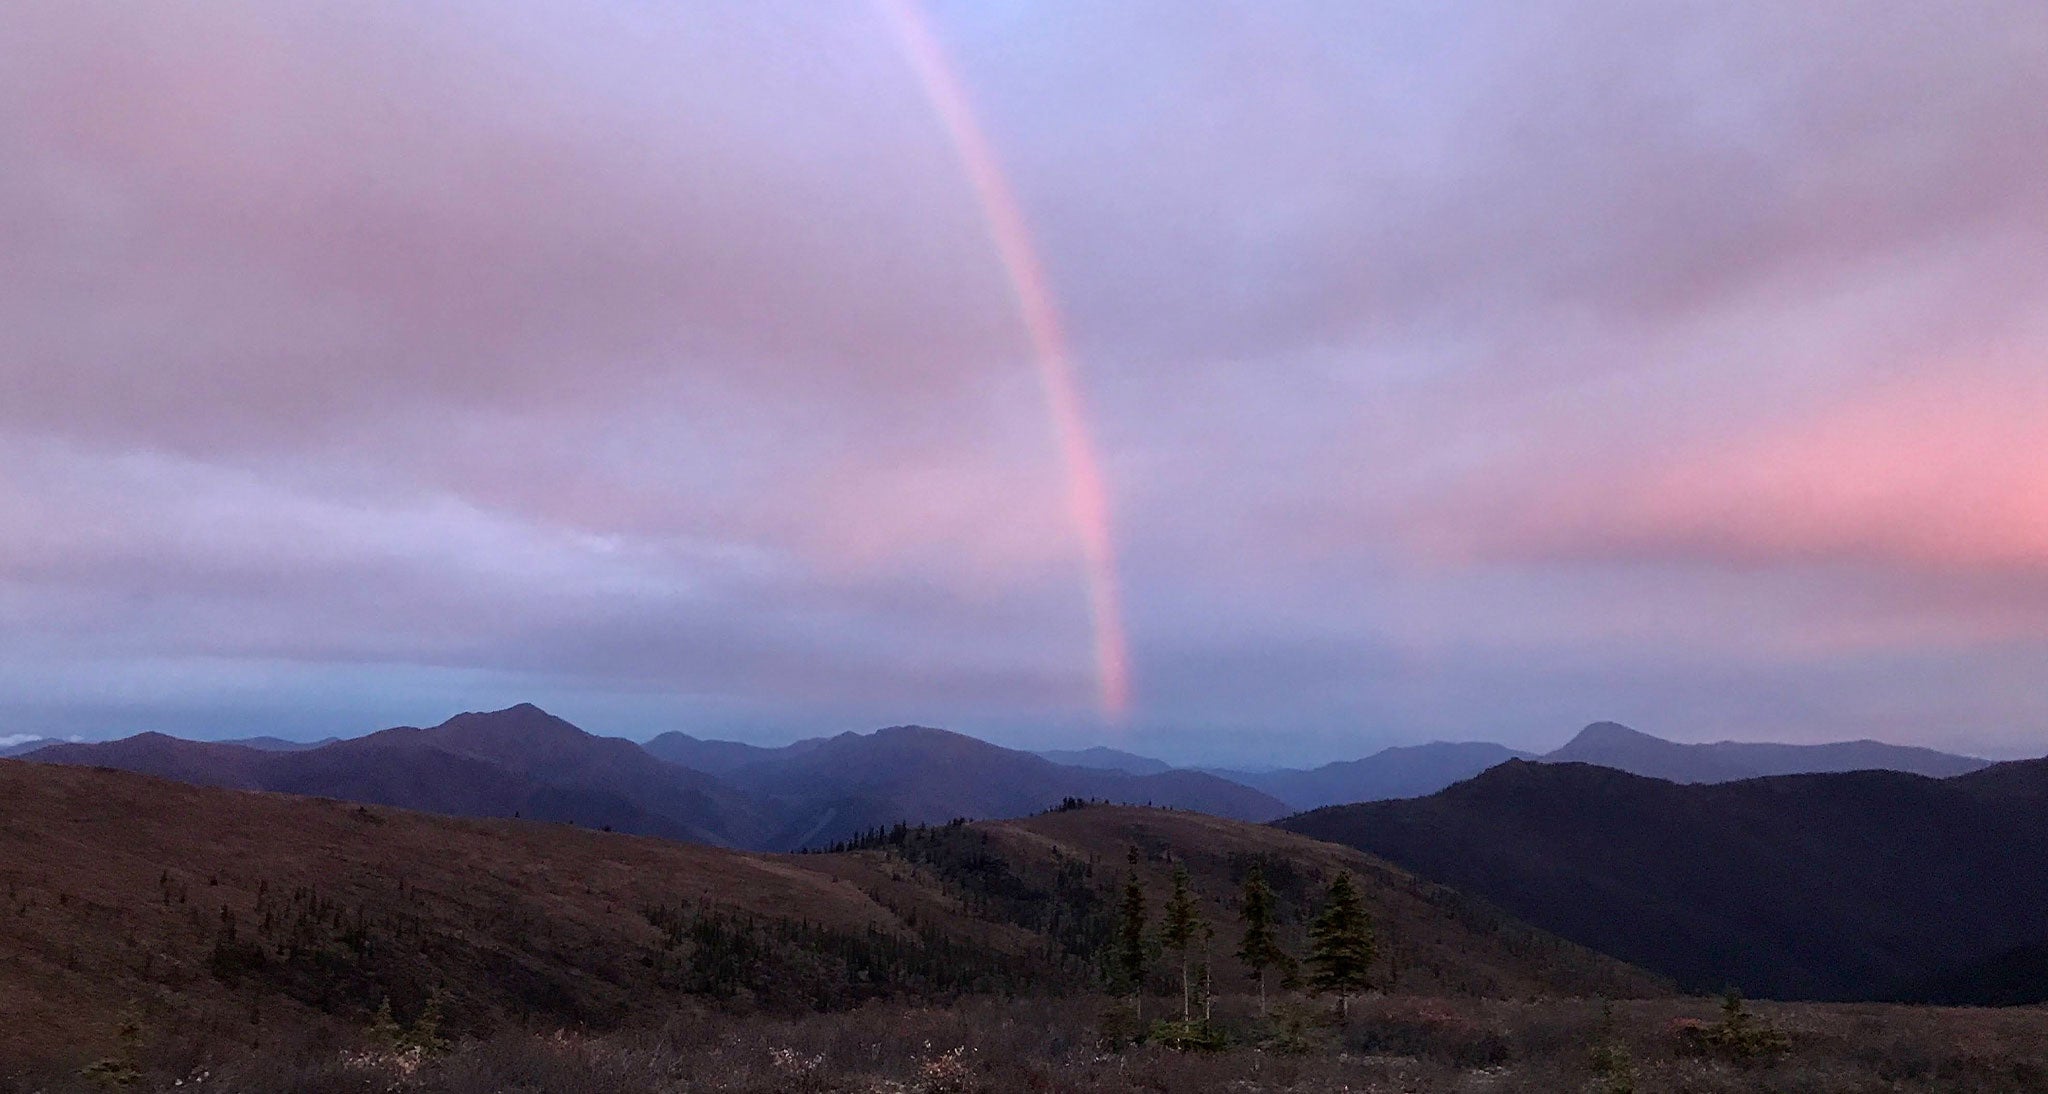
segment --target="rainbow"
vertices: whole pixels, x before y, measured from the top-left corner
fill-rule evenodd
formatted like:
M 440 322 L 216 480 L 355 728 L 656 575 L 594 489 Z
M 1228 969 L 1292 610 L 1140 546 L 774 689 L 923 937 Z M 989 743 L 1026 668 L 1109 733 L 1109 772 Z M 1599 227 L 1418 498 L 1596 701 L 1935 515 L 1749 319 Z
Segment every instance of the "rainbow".
M 1021 319 L 1030 340 L 1066 476 L 1069 507 L 1077 531 L 1092 622 L 1096 668 L 1102 711 L 1111 721 L 1121 721 L 1131 705 L 1131 680 L 1107 489 L 1066 338 L 1037 251 L 1001 165 L 944 50 L 913 0 L 874 0 L 898 39 L 927 97 L 944 128 L 972 188 L 995 249 L 1013 291 Z

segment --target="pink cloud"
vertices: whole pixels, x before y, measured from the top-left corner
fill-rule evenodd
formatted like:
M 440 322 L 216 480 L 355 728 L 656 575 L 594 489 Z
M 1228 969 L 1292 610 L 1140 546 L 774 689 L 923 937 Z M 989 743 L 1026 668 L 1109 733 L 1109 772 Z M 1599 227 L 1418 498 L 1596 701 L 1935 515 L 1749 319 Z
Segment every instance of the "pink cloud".
M 1558 558 L 1698 562 L 1735 566 L 1847 564 L 1935 571 L 2019 570 L 2048 572 L 2048 463 L 2044 463 L 2042 423 L 2048 422 L 2048 381 L 1980 367 L 1933 368 L 1792 420 L 1753 428 L 1722 441 L 1693 445 L 1679 454 L 1552 484 L 1523 506 L 1488 553 Z

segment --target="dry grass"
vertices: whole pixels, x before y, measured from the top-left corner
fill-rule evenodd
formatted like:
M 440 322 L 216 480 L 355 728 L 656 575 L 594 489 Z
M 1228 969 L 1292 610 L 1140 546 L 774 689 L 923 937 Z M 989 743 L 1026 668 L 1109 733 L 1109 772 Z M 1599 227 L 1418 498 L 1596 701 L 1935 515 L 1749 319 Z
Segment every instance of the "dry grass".
M 459 819 L 310 798 L 196 787 L 120 772 L 0 760 L 0 1064 L 39 1057 L 98 1056 L 114 1050 L 109 1016 L 131 1012 L 188 1042 L 266 1051 L 316 1038 L 341 1043 L 388 996 L 403 1017 L 438 995 L 458 1033 L 562 1023 L 600 1030 L 644 1024 L 687 999 L 665 975 L 663 938 L 646 909 L 718 906 L 860 934 L 872 928 L 922 947 L 934 940 L 1043 965 L 1050 940 L 999 917 L 934 872 L 882 851 L 796 856 L 762 855 L 536 823 Z M 1357 872 L 1397 955 L 1404 990 L 1512 996 L 1657 992 L 1654 977 L 1470 908 L 1448 893 L 1356 852 L 1263 827 L 1161 809 L 1093 808 L 970 829 L 1024 879 L 1083 858 L 1101 863 L 1090 882 L 1106 891 L 1121 883 L 1127 846 L 1146 850 L 1145 876 L 1163 902 L 1169 858 L 1189 862 L 1220 931 L 1217 966 L 1226 991 L 1238 980 L 1228 953 L 1233 856 L 1256 854 L 1292 868 L 1305 891 L 1338 868 Z M 231 917 L 240 950 L 223 955 L 218 943 Z M 1053 970 L 1072 987 L 1077 957 Z
M 1720 1018 L 1715 1001 L 1678 999 L 1617 1003 L 1610 1012 L 1593 1002 L 1495 1002 L 1402 996 L 1364 1000 L 1342 1026 L 1328 1020 L 1305 1027 L 1292 1052 L 1275 1043 L 1280 1023 L 1255 1021 L 1244 998 L 1225 999 L 1218 1013 L 1233 1046 L 1217 1053 L 1186 1053 L 1104 1040 L 1121 1005 L 1115 1000 L 974 1001 L 946 1009 L 877 1005 L 839 1014 L 776 1018 L 684 1009 L 657 1030 L 596 1036 L 572 1032 L 501 1033 L 434 1057 L 357 1047 L 260 1052 L 217 1067 L 164 1055 L 142 1064 L 138 1090 L 329 1094 L 504 1094 L 545 1091 L 554 1094 L 730 1094 L 1102 1092 L 1262 1091 L 1551 1092 L 1926 1092 L 2001 1094 L 2048 1089 L 2048 1013 L 2035 1009 L 2005 1011 L 1841 1005 L 1756 1005 L 1757 1019 L 1789 1035 L 1789 1051 L 1752 1059 L 1693 1048 L 1685 1030 Z M 60 1075 L 0 1080 L 0 1092 L 66 1094 L 98 1088 L 91 1079 Z

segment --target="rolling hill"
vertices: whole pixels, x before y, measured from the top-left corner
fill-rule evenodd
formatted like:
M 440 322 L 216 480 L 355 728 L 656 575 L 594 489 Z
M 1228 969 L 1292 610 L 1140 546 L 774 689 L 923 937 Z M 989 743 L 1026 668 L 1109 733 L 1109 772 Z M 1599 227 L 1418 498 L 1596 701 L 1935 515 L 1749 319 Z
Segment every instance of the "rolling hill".
M 1871 999 L 1934 991 L 1950 1001 L 1971 999 L 1968 987 L 1945 975 L 2048 939 L 2048 760 L 2003 764 L 1943 780 L 1882 770 L 1785 776 L 1706 785 L 1683 785 L 1590 765 L 1514 761 L 1427 798 L 1330 807 L 1280 821 L 1288 830 L 1357 847 L 1495 903 L 1510 913 L 1582 944 L 1670 975 L 1688 990 L 1712 991 L 1732 982 L 1750 993 L 1780 998 Z
M 433 996 L 462 1033 L 527 1022 L 604 1028 L 658 1020 L 692 997 L 767 1008 L 839 1006 L 879 997 L 935 998 L 982 990 L 1074 991 L 1088 988 L 1130 846 L 1158 908 L 1174 861 L 1186 862 L 1226 938 L 1228 899 L 1248 864 L 1260 862 L 1282 891 L 1284 932 L 1298 940 L 1303 901 L 1336 869 L 1354 871 L 1387 939 L 1386 979 L 1420 989 L 1503 995 L 1650 995 L 1667 989 L 1657 978 L 1555 938 L 1361 853 L 1273 829 L 1189 813 L 1128 807 L 1087 807 L 1016 821 L 903 829 L 859 851 L 791 856 L 762 855 L 530 821 L 464 819 L 312 798 L 194 786 L 119 771 L 0 761 L 0 962 L 10 990 L 0 994 L 0 1058 L 104 1054 L 126 1014 L 172 1044 L 243 1044 L 353 1037 L 385 997 L 404 1020 Z

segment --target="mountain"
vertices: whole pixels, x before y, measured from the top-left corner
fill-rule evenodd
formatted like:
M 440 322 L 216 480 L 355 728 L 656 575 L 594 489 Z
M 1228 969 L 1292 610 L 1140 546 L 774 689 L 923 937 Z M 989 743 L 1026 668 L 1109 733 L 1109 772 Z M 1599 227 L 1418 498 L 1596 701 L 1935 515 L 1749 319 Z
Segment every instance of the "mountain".
M 1793 745 L 1726 741 L 1708 744 L 1681 744 L 1657 738 L 1611 721 L 1589 725 L 1565 745 L 1541 757 L 1542 761 L 1589 763 L 1679 783 L 1709 783 L 1776 775 L 1873 770 L 1899 771 L 1939 778 L 1967 773 L 1990 766 L 1990 761 L 1917 747 L 1899 746 L 1868 740 L 1809 745 Z
M 1508 760 L 1528 756 L 1497 744 L 1436 742 L 1423 745 L 1391 747 L 1359 760 L 1338 762 L 1307 770 L 1289 769 L 1261 772 L 1218 771 L 1219 775 L 1271 794 L 1297 810 L 1309 810 L 1332 804 L 1425 796 Z
M 0 758 L 20 756 L 61 742 L 55 739 L 29 735 L 13 735 L 0 738 Z
M 1035 754 L 1054 763 L 1067 766 L 1116 771 L 1137 775 L 1156 774 L 1172 770 L 1173 766 L 1162 761 L 1103 746 L 1074 750 L 1041 750 Z
M 1753 994 L 1782 998 L 1867 999 L 1908 995 L 1951 973 L 2048 939 L 2048 760 L 2003 764 L 1944 779 L 1887 771 L 1805 774 L 1710 784 L 1679 784 L 1586 764 L 1512 761 L 1427 798 L 1329 807 L 1280 821 L 1285 829 L 1356 847 L 1495 903 L 1511 914 L 1600 951 L 1670 975 L 1686 990 L 1712 991 L 1732 982 Z M 1971 1000 L 1972 990 L 1950 978 L 1939 985 L 1945 999 Z M 1989 983 L 1977 1000 L 1998 1001 Z
M 278 791 L 427 810 L 461 816 L 521 816 L 729 846 L 756 844 L 774 825 L 759 803 L 708 775 L 661 761 L 624 739 L 596 737 L 527 703 L 500 711 L 463 714 L 432 728 L 401 727 L 298 751 L 268 750 L 233 744 L 187 741 L 150 732 L 102 744 L 64 744 L 33 753 L 35 761 L 114 767 L 207 786 Z
M 647 1025 L 685 1012 L 690 998 L 803 1012 L 876 998 L 944 999 L 961 992 L 1071 993 L 1092 988 L 1131 847 L 1150 902 L 1162 907 L 1174 864 L 1184 864 L 1221 935 L 1244 872 L 1256 861 L 1276 884 L 1282 938 L 1299 945 L 1305 903 L 1336 870 L 1352 872 L 1383 930 L 1382 975 L 1413 990 L 1497 997 L 1659 995 L 1669 987 L 1655 977 L 1548 935 L 1364 854 L 1265 827 L 1175 811 L 1090 806 L 1023 820 L 904 830 L 859 851 L 797 856 L 762 855 L 528 821 L 463 819 L 311 798 L 198 787 L 118 771 L 0 761 L 0 861 L 8 880 L 1 917 L 0 1060 L 67 1055 L 80 1062 L 113 1052 L 121 1015 L 132 1013 L 153 1036 L 203 1057 L 205 1045 L 293 1044 L 306 1037 L 357 1037 L 382 999 L 406 1021 L 434 994 L 455 1034 L 483 1034 L 512 1023 L 584 1030 Z M 1247 987 L 1234 962 L 1217 962 L 1222 989 Z
M 1174 770 L 1148 775 L 1059 765 L 1031 753 L 1004 748 L 965 735 L 928 727 L 897 726 L 865 734 L 849 732 L 725 771 L 722 778 L 747 791 L 785 804 L 786 825 L 766 846 L 780 850 L 822 846 L 850 838 L 877 825 L 942 822 L 954 818 L 1018 817 L 1042 811 L 1071 798 L 1169 806 L 1250 821 L 1267 821 L 1288 812 L 1284 803 L 1259 791 L 1200 772 Z

